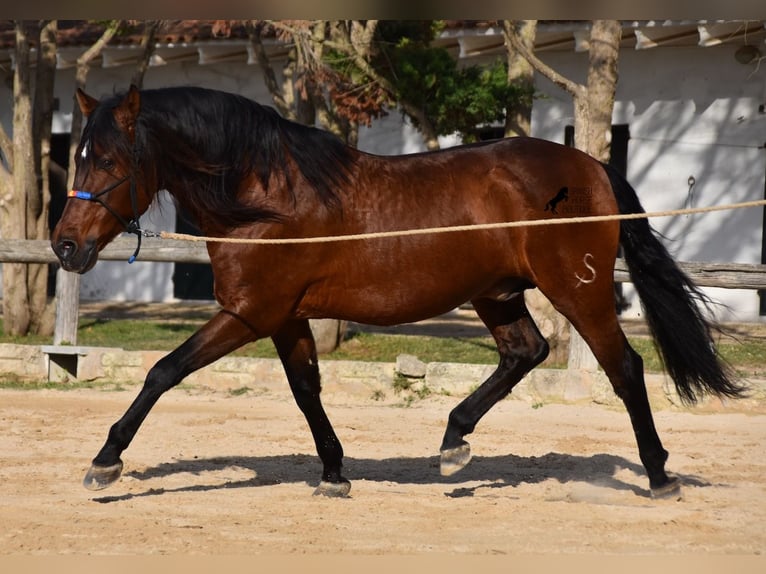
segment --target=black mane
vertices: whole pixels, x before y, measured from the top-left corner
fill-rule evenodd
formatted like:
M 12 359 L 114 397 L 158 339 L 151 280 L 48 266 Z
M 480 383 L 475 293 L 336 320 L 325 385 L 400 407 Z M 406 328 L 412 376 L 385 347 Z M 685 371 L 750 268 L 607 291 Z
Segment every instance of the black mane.
M 240 204 L 236 198 L 240 181 L 254 173 L 267 192 L 274 181 L 273 177 L 282 177 L 288 192 L 292 195 L 294 182 L 288 179 L 287 163 L 289 155 L 325 206 L 334 207 L 341 203 L 336 189 L 346 182 L 354 159 L 350 149 L 334 134 L 285 120 L 273 109 L 238 95 L 196 87 L 174 87 L 141 91 L 141 105 L 136 126 L 136 139 L 134 147 L 117 128 L 111 111 L 125 96 L 117 94 L 104 101 L 89 119 L 82 142 L 98 138 L 100 147 L 133 159 L 134 168 L 140 173 L 155 174 L 160 189 L 173 183 L 183 188 L 183 202 L 194 210 L 201 209 L 238 224 L 262 220 L 278 220 L 281 215 L 263 207 Z

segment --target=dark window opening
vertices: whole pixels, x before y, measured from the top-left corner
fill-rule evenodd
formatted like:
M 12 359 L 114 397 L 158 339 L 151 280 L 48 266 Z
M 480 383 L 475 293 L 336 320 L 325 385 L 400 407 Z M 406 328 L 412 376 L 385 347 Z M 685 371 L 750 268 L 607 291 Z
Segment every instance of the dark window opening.
M 67 196 L 68 164 L 70 133 L 57 133 L 51 135 L 50 146 L 50 166 L 49 170 L 50 190 L 50 198 L 48 220 L 49 230 L 52 232 L 62 215 Z M 48 296 L 55 296 L 56 274 L 59 267 L 58 263 L 51 263 L 48 270 L 47 291 Z
M 504 128 L 499 126 L 495 127 L 488 127 L 478 128 L 476 131 L 477 141 L 488 141 L 493 140 L 500 139 L 504 138 L 505 132 Z
M 175 262 L 172 279 L 173 283 L 173 295 L 177 298 L 187 300 L 214 300 L 213 288 L 214 284 L 212 268 L 210 264 L 187 263 Z M 177 206 L 176 225 L 176 232 L 194 235 L 200 235 L 200 230 L 192 221 L 187 213 Z

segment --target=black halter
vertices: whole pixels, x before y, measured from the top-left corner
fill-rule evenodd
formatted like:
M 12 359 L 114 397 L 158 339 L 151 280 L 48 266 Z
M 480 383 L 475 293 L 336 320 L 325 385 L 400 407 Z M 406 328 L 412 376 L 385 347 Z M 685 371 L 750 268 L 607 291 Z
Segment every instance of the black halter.
M 135 261 L 139 253 L 141 246 L 142 237 L 150 234 L 140 228 L 135 180 L 132 177 L 126 176 L 99 192 L 95 193 L 79 190 L 70 190 L 67 194 L 68 197 L 95 202 L 101 205 L 119 221 L 123 226 L 127 233 L 136 235 L 138 244 L 135 251 L 132 256 L 127 260 L 129 264 Z M 99 197 L 118 187 L 129 179 L 130 181 L 130 196 L 133 213 L 133 217 L 127 221 Z

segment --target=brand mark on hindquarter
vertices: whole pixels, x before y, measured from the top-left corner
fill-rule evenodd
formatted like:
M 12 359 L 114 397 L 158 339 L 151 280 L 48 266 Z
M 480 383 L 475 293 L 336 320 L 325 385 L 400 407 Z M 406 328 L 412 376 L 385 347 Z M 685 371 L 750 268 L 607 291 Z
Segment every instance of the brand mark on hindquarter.
M 544 211 L 549 211 L 553 214 L 575 214 L 584 215 L 589 213 L 593 195 L 591 187 L 582 187 L 564 186 L 545 204 Z

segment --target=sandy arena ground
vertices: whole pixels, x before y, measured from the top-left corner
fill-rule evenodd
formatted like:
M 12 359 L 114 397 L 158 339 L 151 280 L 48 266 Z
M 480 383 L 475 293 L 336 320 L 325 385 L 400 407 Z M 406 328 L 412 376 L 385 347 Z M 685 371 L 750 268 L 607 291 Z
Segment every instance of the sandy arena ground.
M 439 475 L 437 454 L 447 414 L 459 399 L 435 395 L 406 407 L 326 394 L 325 405 L 346 450 L 346 476 L 353 482 L 350 499 L 312 497 L 321 469 L 305 422 L 288 394 L 230 394 L 201 389 L 176 389 L 162 398 L 123 457 L 124 477 L 109 489 L 94 494 L 81 487 L 81 479 L 110 427 L 131 401 L 138 387 L 126 390 L 0 391 L 0 554 L 239 554 L 341 553 L 348 554 L 510 553 L 758 555 L 766 550 L 766 413 L 749 411 L 704 414 L 664 410 L 656 412 L 657 427 L 671 456 L 667 469 L 683 477 L 683 500 L 652 501 L 625 412 L 600 406 L 532 405 L 507 399 L 488 414 L 470 438 L 475 458 L 463 472 L 447 479 Z

